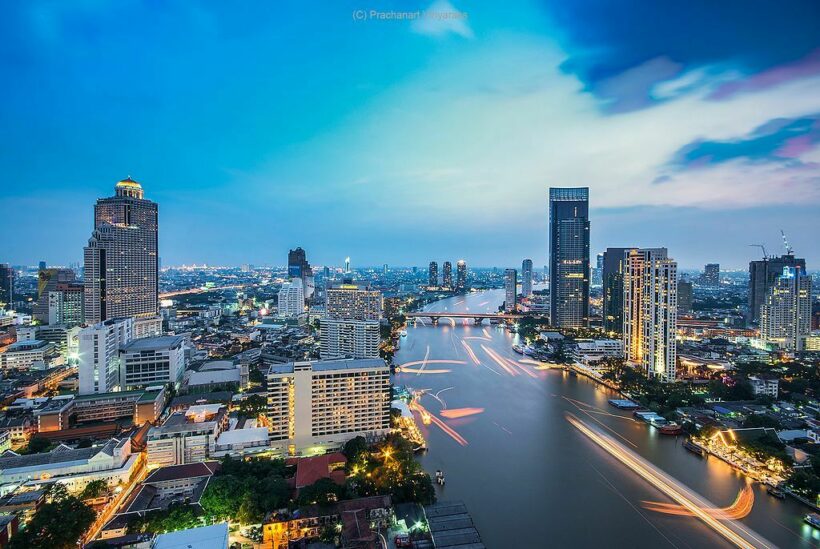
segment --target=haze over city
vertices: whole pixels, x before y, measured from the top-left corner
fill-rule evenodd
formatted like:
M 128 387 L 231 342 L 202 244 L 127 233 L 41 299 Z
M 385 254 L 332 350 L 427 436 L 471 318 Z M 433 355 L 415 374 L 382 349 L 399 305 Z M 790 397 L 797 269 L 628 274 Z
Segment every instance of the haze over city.
M 724 268 L 744 268 L 761 253 L 748 245 L 764 243 L 772 253 L 782 253 L 781 228 L 801 257 L 818 258 L 817 208 L 820 203 L 820 54 L 817 30 L 818 3 L 691 2 L 642 4 L 639 9 L 592 0 L 581 2 L 525 2 L 502 6 L 490 2 L 378 3 L 186 3 L 156 8 L 146 3 L 11 3 L 0 23 L 0 67 L 8 84 L 0 92 L 1 231 L 18 236 L 6 240 L 3 259 L 18 264 L 78 262 L 93 222 L 87 206 L 128 175 L 142 183 L 147 197 L 160 204 L 162 264 L 281 264 L 283 249 L 303 245 L 317 264 L 340 265 L 348 254 L 355 265 L 424 265 L 432 257 L 464 257 L 474 266 L 515 265 L 525 256 L 543 266 L 547 256 L 547 189 L 551 186 L 589 186 L 592 251 L 610 246 L 667 246 L 685 269 L 718 260 Z M 412 9 L 464 14 L 457 18 L 409 21 L 380 19 L 369 12 Z

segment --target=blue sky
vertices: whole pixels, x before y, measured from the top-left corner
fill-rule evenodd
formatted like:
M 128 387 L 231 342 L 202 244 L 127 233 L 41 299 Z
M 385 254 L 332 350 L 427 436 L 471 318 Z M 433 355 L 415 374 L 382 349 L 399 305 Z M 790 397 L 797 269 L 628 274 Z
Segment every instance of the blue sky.
M 683 267 L 715 262 L 741 268 L 758 253 L 747 245 L 762 242 L 779 252 L 781 228 L 812 269 L 818 267 L 820 184 L 820 9 L 818 2 L 606 2 L 595 0 L 530 2 L 424 1 L 240 2 L 80 2 L 12 1 L 0 22 L 0 120 L 0 228 L 4 236 L 0 262 L 64 264 L 79 260 L 90 231 L 94 199 L 112 194 L 114 183 L 128 174 L 143 183 L 147 197 L 160 203 L 162 263 L 282 264 L 290 247 L 304 246 L 312 263 L 340 264 L 348 254 L 355 264 L 424 264 L 428 261 L 464 258 L 472 265 L 514 265 L 527 256 L 544 265 L 547 247 L 546 193 L 549 186 L 590 186 L 593 250 L 625 245 L 666 246 Z M 462 19 L 377 20 L 370 11 L 466 12 Z

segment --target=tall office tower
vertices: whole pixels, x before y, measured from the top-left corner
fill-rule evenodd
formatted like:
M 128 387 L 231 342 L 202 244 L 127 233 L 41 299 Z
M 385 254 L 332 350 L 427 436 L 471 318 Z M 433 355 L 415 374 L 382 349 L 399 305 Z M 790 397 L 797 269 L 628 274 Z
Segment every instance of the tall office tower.
M 33 314 L 34 320 L 44 324 L 49 322 L 49 303 L 50 293 L 56 290 L 57 286 L 75 281 L 75 274 L 73 270 L 60 268 L 45 268 L 38 271 L 38 299 L 33 308 Z
M 382 295 L 380 291 L 371 289 L 367 285 L 345 284 L 329 286 L 327 294 L 326 317 L 331 319 L 354 320 L 363 320 L 380 321 L 382 314 Z
M 592 269 L 591 282 L 592 285 L 597 287 L 602 286 L 603 282 L 603 268 L 604 254 L 599 252 L 596 257 L 596 267 Z
M 14 288 L 15 276 L 14 269 L 8 264 L 0 264 L 0 309 L 11 309 L 14 301 Z
M 320 355 L 323 360 L 334 358 L 379 358 L 380 332 L 380 322 L 376 320 L 360 320 L 323 318 L 320 322 L 321 333 L 320 350 Z
M 517 308 L 516 300 L 517 296 L 517 271 L 514 269 L 505 269 L 505 299 L 504 308 L 505 312 L 515 312 Z
M 390 427 L 390 371 L 384 360 L 377 359 L 300 362 L 272 365 L 267 376 L 267 412 L 270 440 L 273 447 L 293 455 L 338 447 L 354 437 L 362 436 L 369 440 L 386 435 Z
M 625 259 L 627 252 L 635 248 L 607 248 L 603 254 L 602 277 L 603 311 L 603 327 L 606 332 L 622 334 L 623 328 L 623 319 L 624 275 Z
M 315 290 L 315 281 L 312 269 L 309 263 L 306 259 L 306 253 L 300 246 L 293 250 L 289 250 L 288 257 L 288 275 L 291 279 L 296 278 L 301 279 L 303 288 L 304 298 L 308 300 L 312 298 Z
M 428 286 L 433 287 L 438 287 L 438 266 L 437 262 L 433 261 L 429 263 L 428 278 Z
M 128 317 L 150 317 L 158 315 L 158 207 L 156 203 L 145 199 L 141 185 L 129 177 L 115 185 L 115 196 L 98 200 L 94 209 L 94 230 L 84 251 L 85 314 L 87 323 L 94 324 L 111 318 Z
M 467 266 L 465 260 L 458 260 L 456 266 L 456 290 L 461 291 L 466 290 L 466 280 Z
M 720 283 L 720 268 L 719 264 L 706 264 L 705 266 L 703 278 L 704 284 L 709 287 L 715 288 L 719 287 Z
M 119 353 L 120 348 L 130 342 L 133 338 L 133 318 L 116 318 L 106 320 L 82 329 L 79 334 L 79 361 L 78 365 L 79 377 L 79 394 L 105 393 L 118 389 L 121 377 Z
M 533 263 L 531 259 L 525 259 L 522 263 L 522 297 L 528 297 L 532 294 L 533 280 Z
M 663 248 L 651 249 L 634 249 L 629 251 L 625 258 L 624 281 L 624 310 L 623 349 L 627 360 L 642 367 L 647 376 L 667 382 L 675 381 L 676 371 L 677 282 L 677 265 L 675 261 L 667 257 L 667 250 Z
M 444 261 L 443 265 L 442 286 L 449 289 L 453 289 L 452 266 L 451 261 Z
M 765 257 L 761 260 L 751 261 L 749 265 L 749 305 L 748 317 L 751 324 L 759 321 L 761 308 L 777 278 L 781 276 L 785 267 L 799 268 L 802 272 L 806 272 L 806 266 L 805 259 L 796 257 L 790 253 L 779 257 Z
M 386 264 L 383 264 L 383 268 L 382 273 L 383 275 L 387 275 L 388 273 L 388 264 L 384 263 Z
M 579 188 L 549 188 L 550 259 L 549 269 L 550 275 L 550 321 L 554 327 L 585 327 L 588 323 L 589 311 L 590 225 L 588 216 L 589 196 L 589 189 L 585 187 Z
M 303 314 L 305 309 L 304 291 L 301 278 L 295 277 L 289 282 L 283 284 L 278 294 L 278 313 L 280 317 L 297 317 Z
M 692 282 L 685 280 L 680 280 L 678 283 L 678 314 L 691 314 L 693 310 L 693 286 Z
M 760 317 L 761 339 L 767 343 L 772 343 L 785 350 L 792 351 L 804 351 L 806 337 L 810 334 L 811 326 L 811 278 L 802 268 L 784 267 L 781 275 L 777 277 L 768 294 L 761 309 Z
M 50 325 L 62 325 L 69 328 L 83 324 L 85 319 L 84 310 L 84 285 L 80 282 L 58 283 L 53 290 L 48 292 L 47 301 L 47 317 L 45 322 Z
M 349 274 L 352 272 L 351 269 L 351 260 L 349 256 L 345 258 L 344 267 L 344 273 Z

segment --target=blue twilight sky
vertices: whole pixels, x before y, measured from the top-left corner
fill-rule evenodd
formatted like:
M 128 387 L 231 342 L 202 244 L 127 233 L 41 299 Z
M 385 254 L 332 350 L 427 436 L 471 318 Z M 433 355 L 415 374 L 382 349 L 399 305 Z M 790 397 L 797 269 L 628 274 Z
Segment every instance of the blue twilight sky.
M 340 264 L 348 254 L 355 265 L 390 263 L 406 265 L 463 258 L 475 266 L 514 265 L 526 256 L 543 266 L 547 248 L 547 187 L 590 186 L 593 252 L 621 245 L 666 246 L 684 268 L 715 262 L 741 268 L 760 253 L 748 244 L 765 243 L 770 251 L 782 251 L 780 228 L 812 269 L 820 267 L 820 4 L 816 0 L 762 1 L 547 0 L 540 2 L 374 0 L 206 2 L 11 0 L 0 19 L 0 229 L 3 233 L 0 262 L 66 264 L 80 259 L 91 228 L 93 200 L 112 194 L 115 182 L 129 174 L 143 184 L 147 197 L 160 203 L 162 264 L 283 264 L 289 247 L 304 246 L 312 264 Z M 410 21 L 382 20 L 375 12 L 420 10 L 429 16 Z

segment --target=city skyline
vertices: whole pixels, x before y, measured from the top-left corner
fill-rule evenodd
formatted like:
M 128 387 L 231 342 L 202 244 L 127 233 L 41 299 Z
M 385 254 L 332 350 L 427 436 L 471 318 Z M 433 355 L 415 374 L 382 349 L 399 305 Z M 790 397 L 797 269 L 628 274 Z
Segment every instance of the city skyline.
M 470 265 L 518 265 L 524 256 L 541 266 L 547 257 L 546 195 L 548 187 L 590 187 L 591 251 L 613 246 L 669 246 L 683 269 L 718 262 L 726 268 L 743 268 L 761 255 L 749 243 L 779 249 L 779 229 L 786 231 L 797 253 L 813 266 L 820 246 L 811 236 L 820 199 L 817 170 L 820 136 L 820 45 L 811 27 L 819 8 L 808 1 L 748 10 L 743 3 L 656 5 L 642 13 L 651 28 L 640 38 L 634 36 L 632 18 L 596 0 L 576 5 L 523 3 L 515 9 L 447 1 L 384 8 L 467 12 L 466 19 L 442 21 L 354 21 L 349 6 L 333 4 L 317 9 L 255 5 L 245 11 L 219 6 L 179 6 L 157 15 L 147 5 L 66 7 L 18 4 L 1 24 L 6 54 L 0 64 L 17 85 L 4 89 L 0 108 L 8 131 L 0 135 L 0 166 L 4 179 L 0 227 L 27 235 L 9 242 L 4 260 L 16 264 L 77 262 L 93 223 L 86 208 L 115 182 L 131 174 L 162 209 L 161 253 L 164 264 L 276 264 L 271 250 L 305 247 L 316 264 L 339 264 L 341 252 L 354 254 L 356 265 L 425 265 L 430 257 L 463 256 Z M 121 20 L 133 21 L 129 41 L 121 40 Z M 309 42 L 298 37 L 317 33 L 327 39 Z M 348 234 L 360 235 L 354 250 L 345 239 Z

